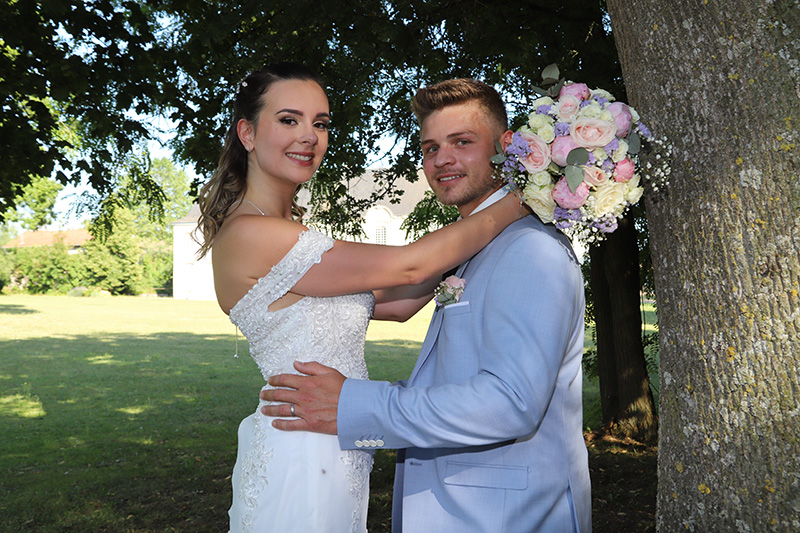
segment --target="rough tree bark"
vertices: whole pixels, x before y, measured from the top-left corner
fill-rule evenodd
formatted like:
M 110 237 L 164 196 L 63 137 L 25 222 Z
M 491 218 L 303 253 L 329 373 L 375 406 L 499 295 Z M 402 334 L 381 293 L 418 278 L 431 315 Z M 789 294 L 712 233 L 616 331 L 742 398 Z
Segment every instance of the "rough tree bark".
M 647 208 L 659 311 L 661 392 L 659 449 L 658 530 L 664 531 L 800 531 L 800 175 L 800 3 L 796 0 L 607 0 L 629 99 L 656 132 L 666 135 L 673 145 L 670 186 L 647 199 Z
M 644 355 L 640 301 L 639 252 L 633 217 L 629 215 L 620 220 L 618 229 L 607 237 L 605 242 L 590 249 L 591 280 L 597 343 L 597 363 L 600 388 L 602 420 L 606 430 L 618 436 L 649 440 L 656 435 L 658 422 Z

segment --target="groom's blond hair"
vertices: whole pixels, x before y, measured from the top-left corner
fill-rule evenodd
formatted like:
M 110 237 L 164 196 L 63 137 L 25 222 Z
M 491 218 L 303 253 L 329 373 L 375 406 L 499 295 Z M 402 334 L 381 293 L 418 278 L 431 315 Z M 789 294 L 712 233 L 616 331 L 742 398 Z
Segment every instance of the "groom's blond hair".
M 431 86 L 419 89 L 412 101 L 412 109 L 420 126 L 434 112 L 449 106 L 474 101 L 478 102 L 492 123 L 493 128 L 498 137 L 508 129 L 508 120 L 505 106 L 498 92 L 492 87 L 485 83 L 470 78 L 459 78 L 444 81 Z

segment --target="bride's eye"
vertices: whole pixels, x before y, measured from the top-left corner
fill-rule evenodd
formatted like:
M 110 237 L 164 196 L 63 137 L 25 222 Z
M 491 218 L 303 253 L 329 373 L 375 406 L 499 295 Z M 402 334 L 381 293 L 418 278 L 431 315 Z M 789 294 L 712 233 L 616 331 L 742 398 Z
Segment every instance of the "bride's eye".
M 295 125 L 297 124 L 297 120 L 293 117 L 283 117 L 279 119 L 279 122 L 286 125 Z

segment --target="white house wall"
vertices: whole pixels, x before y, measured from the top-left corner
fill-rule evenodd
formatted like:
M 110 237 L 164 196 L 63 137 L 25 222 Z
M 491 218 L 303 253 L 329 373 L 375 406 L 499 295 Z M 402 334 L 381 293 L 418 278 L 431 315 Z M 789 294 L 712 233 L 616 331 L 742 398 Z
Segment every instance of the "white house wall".
M 196 222 L 176 222 L 173 226 L 173 298 L 184 300 L 216 300 L 214 286 L 212 265 L 210 252 L 202 259 L 197 260 L 197 252 L 200 246 L 191 238 L 191 233 L 196 226 Z

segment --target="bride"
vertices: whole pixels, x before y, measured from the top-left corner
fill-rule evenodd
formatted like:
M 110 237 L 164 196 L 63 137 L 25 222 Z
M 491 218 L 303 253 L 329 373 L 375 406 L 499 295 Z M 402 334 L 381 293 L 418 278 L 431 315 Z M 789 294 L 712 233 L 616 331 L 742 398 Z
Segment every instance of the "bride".
M 266 381 L 272 374 L 294 372 L 292 362 L 314 360 L 336 368 L 348 377 L 367 379 L 363 344 L 369 319 L 406 319 L 422 307 L 430 298 L 443 273 L 475 254 L 520 214 L 520 202 L 513 194 L 481 212 L 428 235 L 407 246 L 382 246 L 334 240 L 301 224 L 302 211 L 294 200 L 298 187 L 312 178 L 327 148 L 330 117 L 327 97 L 319 78 L 302 66 L 282 62 L 252 73 L 240 84 L 218 169 L 200 193 L 201 216 L 198 225 L 202 256 L 211 250 L 218 303 L 247 337 L 252 355 Z M 367 451 L 341 451 L 336 436 L 299 432 L 282 432 L 273 428 L 258 407 L 239 425 L 238 454 L 232 477 L 233 501 L 229 512 L 231 532 L 365 531 L 371 456 Z

